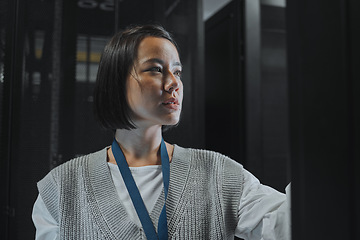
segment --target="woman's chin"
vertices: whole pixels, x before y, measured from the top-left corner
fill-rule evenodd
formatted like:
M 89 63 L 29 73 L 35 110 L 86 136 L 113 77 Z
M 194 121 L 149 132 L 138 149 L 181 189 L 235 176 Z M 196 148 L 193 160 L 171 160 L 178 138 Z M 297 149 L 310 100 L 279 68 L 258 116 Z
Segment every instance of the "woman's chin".
M 180 119 L 178 118 L 172 118 L 174 119 L 169 119 L 166 121 L 165 121 L 163 125 L 174 126 L 172 125 L 177 125 L 178 124 Z

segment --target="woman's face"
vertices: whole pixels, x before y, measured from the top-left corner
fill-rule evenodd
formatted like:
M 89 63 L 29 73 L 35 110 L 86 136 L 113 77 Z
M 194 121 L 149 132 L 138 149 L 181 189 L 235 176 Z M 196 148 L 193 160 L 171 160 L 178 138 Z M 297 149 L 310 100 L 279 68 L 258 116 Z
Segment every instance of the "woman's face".
M 137 127 L 146 127 L 154 125 L 175 125 L 179 120 L 182 106 L 183 92 L 183 86 L 181 80 L 181 75 L 182 67 L 176 47 L 167 39 L 154 37 L 146 37 L 139 44 L 137 57 L 134 62 L 134 65 L 127 79 L 127 100 L 132 111 L 131 118 Z

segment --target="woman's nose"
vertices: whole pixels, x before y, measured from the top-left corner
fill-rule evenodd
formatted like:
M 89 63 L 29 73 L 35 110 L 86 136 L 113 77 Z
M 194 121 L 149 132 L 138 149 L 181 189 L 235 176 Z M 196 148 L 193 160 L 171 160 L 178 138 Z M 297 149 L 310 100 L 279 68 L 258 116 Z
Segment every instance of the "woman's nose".
M 180 81 L 173 73 L 170 73 L 166 75 L 166 80 L 164 88 L 165 91 L 170 93 L 179 89 L 180 84 L 179 80 Z

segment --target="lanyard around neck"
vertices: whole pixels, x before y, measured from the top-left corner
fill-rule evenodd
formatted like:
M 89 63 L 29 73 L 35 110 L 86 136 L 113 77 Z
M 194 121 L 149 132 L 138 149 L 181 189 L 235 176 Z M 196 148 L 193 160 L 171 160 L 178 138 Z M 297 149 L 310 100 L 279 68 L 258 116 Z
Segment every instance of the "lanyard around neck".
M 153 240 L 157 239 L 162 240 L 168 239 L 167 219 L 166 214 L 166 204 L 164 204 L 163 208 L 160 215 L 158 225 L 158 235 L 156 232 L 154 226 L 138 189 L 135 182 L 123 153 L 115 138 L 112 144 L 112 151 L 123 179 L 141 223 L 145 232 L 145 234 L 148 240 Z M 170 168 L 169 159 L 165 144 L 163 139 L 162 139 L 160 148 L 163 179 L 164 187 L 165 199 L 166 201 L 169 186 Z

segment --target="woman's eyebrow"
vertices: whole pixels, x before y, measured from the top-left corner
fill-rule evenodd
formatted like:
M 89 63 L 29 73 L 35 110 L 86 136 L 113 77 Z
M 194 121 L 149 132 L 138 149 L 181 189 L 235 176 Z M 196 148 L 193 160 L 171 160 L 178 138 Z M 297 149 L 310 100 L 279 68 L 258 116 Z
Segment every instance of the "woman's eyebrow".
M 146 60 L 142 63 L 155 63 L 164 64 L 164 61 L 158 58 L 151 58 Z
M 182 69 L 183 65 L 179 62 L 176 62 L 172 65 L 175 66 L 180 66 Z
M 147 63 L 158 63 L 162 65 L 164 64 L 164 61 L 162 59 L 156 58 L 150 58 L 152 59 L 148 59 L 142 62 L 142 63 L 146 64 Z M 179 66 L 182 67 L 182 64 L 180 62 L 176 62 L 171 65 L 175 66 Z

